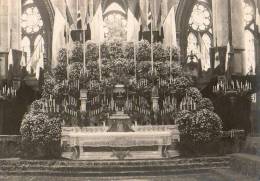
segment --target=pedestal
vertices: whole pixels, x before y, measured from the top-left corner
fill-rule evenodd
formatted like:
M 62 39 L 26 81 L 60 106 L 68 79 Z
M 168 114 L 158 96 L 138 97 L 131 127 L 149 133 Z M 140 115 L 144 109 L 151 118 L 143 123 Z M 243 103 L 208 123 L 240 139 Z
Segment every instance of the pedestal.
M 110 125 L 110 129 L 109 127 L 108 132 L 134 132 L 131 128 L 131 122 L 130 118 L 127 114 L 123 114 L 125 113 L 119 111 L 115 114 L 114 114 L 109 117 L 111 127 Z
M 86 112 L 86 109 L 87 99 L 81 99 L 81 103 L 80 110 L 82 112 Z
M 82 112 L 86 112 L 87 98 L 87 89 L 81 89 L 80 92 L 80 98 L 81 102 L 80 111 Z
M 0 98 L 0 135 L 3 134 L 3 130 L 4 118 L 4 100 L 3 102 Z
M 152 100 L 153 112 L 155 112 L 155 113 L 159 111 L 159 105 L 158 100 L 159 102 L 159 97 L 152 97 Z

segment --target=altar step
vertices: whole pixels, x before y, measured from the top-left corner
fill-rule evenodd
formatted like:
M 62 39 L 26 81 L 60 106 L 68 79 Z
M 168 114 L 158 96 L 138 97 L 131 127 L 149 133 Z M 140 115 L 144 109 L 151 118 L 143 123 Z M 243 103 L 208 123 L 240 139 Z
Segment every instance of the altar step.
M 4 174 L 15 175 L 40 175 L 65 176 L 63 175 L 72 176 L 116 176 L 125 176 L 130 175 L 134 176 L 143 175 L 152 175 L 181 174 L 185 174 L 202 173 L 209 172 L 217 168 L 229 168 L 230 157 L 202 157 L 200 158 L 187 158 L 167 160 L 160 159 L 158 160 L 148 160 L 106 161 L 78 161 L 44 160 L 0 160 L 0 175 Z
M 246 176 L 257 177 L 260 179 L 260 156 L 258 155 L 249 154 L 245 153 L 238 153 L 236 154 L 232 154 L 231 156 L 230 163 L 231 169 L 237 172 Z

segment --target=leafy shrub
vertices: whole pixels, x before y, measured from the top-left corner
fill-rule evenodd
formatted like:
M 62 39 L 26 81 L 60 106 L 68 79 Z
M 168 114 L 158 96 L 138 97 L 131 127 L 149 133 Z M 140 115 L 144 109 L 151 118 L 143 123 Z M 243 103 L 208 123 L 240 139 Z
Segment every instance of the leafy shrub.
M 182 77 L 178 77 L 173 80 L 173 84 L 172 85 L 173 91 L 177 98 L 180 98 L 185 95 L 186 89 L 190 87 L 191 85 L 191 81 L 187 78 L 183 76 Z
M 54 117 L 50 117 L 45 113 L 40 111 L 39 105 L 40 101 L 38 100 L 32 104 L 31 109 L 23 118 L 20 130 L 22 137 L 22 149 L 25 157 L 36 158 L 56 158 L 60 156 L 60 151 L 61 127 L 61 122 L 59 118 Z
M 188 96 L 189 96 L 197 103 L 199 103 L 201 101 L 202 97 L 202 96 L 198 88 L 194 87 L 189 87 L 186 92 Z
M 207 109 L 203 109 L 195 113 L 192 124 L 193 124 L 192 135 L 194 142 L 205 143 L 210 142 L 218 138 L 219 138 L 220 135 L 222 130 L 222 122 L 218 115 L 215 113 Z
M 207 109 L 211 111 L 214 111 L 214 107 L 212 101 L 208 98 L 203 98 L 197 103 L 198 105 L 198 110 Z
M 218 151 L 216 150 L 218 143 L 219 139 L 221 135 L 222 127 L 222 122 L 218 115 L 211 111 L 207 109 L 203 109 L 194 113 L 187 111 L 182 111 L 177 114 L 176 120 L 180 133 L 180 138 L 179 149 L 182 155 L 188 155 L 193 155 L 192 156 L 211 153 L 215 153 Z M 210 149 L 210 147 L 214 149 Z

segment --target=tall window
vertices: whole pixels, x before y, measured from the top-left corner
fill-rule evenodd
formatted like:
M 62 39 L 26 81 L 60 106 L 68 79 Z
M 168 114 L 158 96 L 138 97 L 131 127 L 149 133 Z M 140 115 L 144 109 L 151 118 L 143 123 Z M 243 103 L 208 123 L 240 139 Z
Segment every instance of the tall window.
M 22 7 L 21 25 L 22 27 L 22 48 L 24 52 L 26 52 L 27 58 L 26 56 L 28 66 L 27 67 L 27 71 L 31 71 L 32 68 L 35 72 L 35 67 L 30 67 L 32 64 L 31 60 L 32 61 L 37 61 L 30 58 L 37 52 L 39 52 L 39 47 L 44 53 L 44 37 L 45 33 L 44 28 L 44 23 L 40 14 L 39 10 L 36 6 L 34 0 L 25 0 Z
M 246 74 L 255 74 L 255 66 L 256 62 L 255 51 L 255 36 L 254 38 L 255 24 L 254 22 L 255 18 L 255 10 L 253 2 L 250 0 L 244 0 L 243 3 L 244 17 L 244 21 L 245 33 L 244 31 L 245 49 L 244 54 L 245 60 Z
M 105 40 L 113 40 L 126 41 L 127 37 L 127 25 L 126 12 L 117 4 L 119 3 L 111 3 L 113 4 L 109 5 L 104 14 L 104 34 Z
M 197 0 L 197 1 L 192 10 L 192 12 L 189 21 L 189 32 L 187 38 L 187 55 L 189 55 L 192 53 L 199 59 L 201 60 L 202 69 L 206 71 L 210 68 L 210 60 L 209 49 L 212 45 L 212 19 L 211 12 L 208 5 L 207 1 L 203 0 Z M 188 60 L 188 64 L 189 62 L 191 60 Z
M 26 35 L 24 38 L 23 36 L 22 43 L 22 49 L 26 54 L 26 60 L 30 60 L 29 59 L 31 55 L 31 47 L 30 40 Z

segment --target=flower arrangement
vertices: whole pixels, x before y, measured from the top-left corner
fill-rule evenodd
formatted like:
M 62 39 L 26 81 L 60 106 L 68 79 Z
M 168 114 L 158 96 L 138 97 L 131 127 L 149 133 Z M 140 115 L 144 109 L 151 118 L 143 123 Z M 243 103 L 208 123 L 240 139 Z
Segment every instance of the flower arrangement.
M 193 119 L 192 126 L 193 129 L 191 129 L 192 133 L 192 137 L 194 142 L 201 143 L 207 143 L 216 139 L 220 137 L 222 128 L 222 122 L 218 115 L 215 113 L 207 109 L 203 109 L 196 112 Z
M 174 78 L 173 82 L 171 86 L 171 89 L 173 93 L 174 93 L 177 98 L 181 98 L 185 95 L 186 91 L 189 87 L 191 87 L 192 84 L 190 80 L 187 78 L 183 76 L 182 77 L 178 77 Z
M 42 112 L 41 109 L 42 100 L 37 100 L 32 103 L 30 111 L 23 118 L 20 130 L 22 137 L 22 144 L 23 148 L 22 149 L 25 157 L 40 158 L 56 158 L 60 156 L 60 149 L 59 145 L 61 137 L 61 122 L 60 118 L 55 117 L 51 117 L 46 113 Z
M 203 109 L 195 112 L 185 111 L 177 112 L 176 120 L 180 133 L 180 143 L 178 144 L 178 148 L 183 155 L 198 155 L 207 154 L 211 152 L 216 153 L 216 150 L 212 150 L 206 146 L 212 145 L 210 144 L 214 142 L 216 146 L 219 140 L 220 140 L 222 128 L 222 122 L 218 115 L 211 111 L 207 109 Z
M 186 94 L 192 98 L 196 103 L 199 103 L 201 101 L 202 97 L 202 96 L 198 88 L 194 87 L 190 87 L 186 90 Z
M 198 110 L 206 109 L 210 111 L 214 111 L 214 107 L 212 101 L 208 98 L 202 98 L 198 103 Z
M 127 89 L 133 95 L 147 99 L 149 103 L 146 110 L 150 110 L 150 114 L 144 115 L 135 110 L 128 114 L 135 120 L 142 121 L 151 123 L 156 117 L 152 111 L 151 100 L 151 92 L 154 85 L 159 85 L 158 88 L 159 97 L 163 99 L 167 97 L 174 97 L 176 100 L 176 110 L 168 112 L 164 115 L 158 116 L 159 119 L 171 122 L 175 120 L 179 127 L 183 143 L 190 143 L 207 142 L 217 137 L 222 128 L 221 121 L 217 115 L 213 112 L 214 108 L 212 103 L 208 98 L 203 98 L 199 90 L 192 86 L 193 82 L 190 76 L 186 75 L 181 66 L 174 61 L 177 59 L 177 49 L 172 49 L 172 62 L 169 61 L 170 49 L 164 47 L 159 43 L 153 44 L 154 67 L 154 71 L 151 71 L 151 46 L 148 41 L 140 41 L 135 44 L 136 56 L 134 59 L 134 43 L 116 42 L 108 42 L 101 44 L 101 66 L 102 80 L 99 79 L 100 67 L 98 60 L 99 52 L 99 45 L 92 42 L 86 43 L 85 52 L 86 62 L 85 72 L 83 72 L 83 45 L 79 43 L 75 43 L 72 50 L 69 53 L 69 60 L 70 64 L 67 69 L 67 54 L 65 49 L 61 49 L 59 56 L 58 66 L 51 71 L 45 73 L 45 82 L 43 86 L 43 98 L 54 97 L 60 105 L 65 97 L 71 97 L 79 100 L 79 92 L 80 88 L 84 88 L 88 90 L 88 98 L 93 98 L 101 94 L 111 95 L 111 93 L 115 84 L 124 84 Z M 109 110 L 103 107 L 102 111 L 98 114 L 81 114 L 79 110 L 79 104 L 75 103 L 67 106 L 76 116 L 70 116 L 61 106 L 60 113 L 55 115 L 70 125 L 84 124 L 87 122 L 93 124 L 100 124 L 102 120 L 107 119 L 107 114 Z M 24 120 L 36 121 L 35 115 L 39 116 L 39 133 L 27 124 L 23 124 L 23 135 L 31 135 L 31 132 L 26 130 L 31 129 L 38 135 L 41 131 L 46 130 L 43 125 L 52 125 L 44 119 L 49 119 L 54 116 L 47 113 L 43 113 L 38 109 L 34 109 L 41 115 L 33 114 L 33 110 L 25 116 Z M 184 97 L 192 98 L 185 102 L 192 102 L 193 108 L 189 110 L 182 110 L 180 106 Z M 159 100 L 160 108 L 165 107 L 169 108 L 168 103 L 163 100 Z M 103 106 L 95 102 L 90 106 L 93 108 Z M 79 80 L 78 87 L 69 86 Z M 35 137 L 37 141 L 42 142 L 43 138 L 39 137 Z M 69 74 L 69 80 L 67 80 L 67 70 Z M 56 134 L 56 131 L 53 132 L 46 135 Z M 159 124 L 164 122 L 154 122 L 154 124 Z M 24 121 L 31 124 L 35 124 L 28 121 Z M 37 107 L 35 102 L 33 107 Z M 186 105 L 182 107 L 190 107 Z M 32 136 L 24 136 L 30 138 Z

